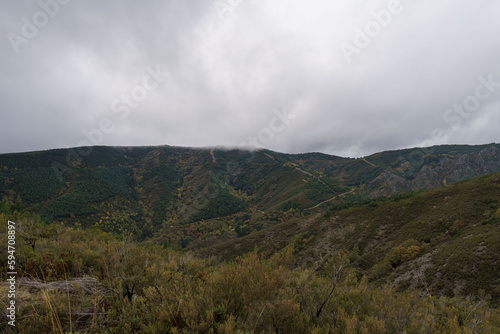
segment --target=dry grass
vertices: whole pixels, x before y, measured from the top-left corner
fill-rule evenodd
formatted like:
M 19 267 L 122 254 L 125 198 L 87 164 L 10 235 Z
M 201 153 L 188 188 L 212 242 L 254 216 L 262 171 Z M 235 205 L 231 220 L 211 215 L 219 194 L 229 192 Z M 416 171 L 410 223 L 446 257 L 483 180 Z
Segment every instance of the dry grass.
M 80 278 L 74 278 L 69 280 L 46 282 L 38 279 L 28 278 L 22 278 L 18 280 L 18 284 L 20 287 L 28 289 L 29 292 L 34 293 L 44 291 L 71 293 L 82 293 L 90 295 L 101 294 L 107 294 L 112 290 L 103 285 L 96 279 L 92 277 L 82 277 Z
M 102 302 L 109 298 L 113 290 L 108 288 L 92 277 L 84 277 L 48 282 L 37 279 L 23 277 L 18 280 L 16 295 L 16 300 L 19 306 L 17 320 L 21 322 L 22 332 L 33 333 L 44 331 L 55 333 L 73 333 L 76 328 L 81 332 L 93 332 L 97 324 L 101 325 L 105 314 L 102 308 Z M 8 288 L 6 283 L 2 283 L 0 287 L 0 293 L 6 295 Z M 39 327 L 45 321 L 45 327 Z M 25 321 L 32 318 L 33 321 Z

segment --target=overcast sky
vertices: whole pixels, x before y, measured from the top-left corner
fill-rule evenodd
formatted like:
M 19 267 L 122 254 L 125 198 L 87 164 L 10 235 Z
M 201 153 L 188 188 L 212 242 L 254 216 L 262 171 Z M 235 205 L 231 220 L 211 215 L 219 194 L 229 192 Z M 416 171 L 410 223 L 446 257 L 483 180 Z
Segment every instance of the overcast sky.
M 343 156 L 361 156 L 384 150 L 439 144 L 482 144 L 500 141 L 500 0 L 384 0 L 378 1 L 346 0 L 174 0 L 152 1 L 112 0 L 3 0 L 0 5 L 1 44 L 0 49 L 0 153 L 72 147 L 87 144 L 130 146 L 148 145 L 207 146 L 258 146 L 289 153 L 316 151 Z

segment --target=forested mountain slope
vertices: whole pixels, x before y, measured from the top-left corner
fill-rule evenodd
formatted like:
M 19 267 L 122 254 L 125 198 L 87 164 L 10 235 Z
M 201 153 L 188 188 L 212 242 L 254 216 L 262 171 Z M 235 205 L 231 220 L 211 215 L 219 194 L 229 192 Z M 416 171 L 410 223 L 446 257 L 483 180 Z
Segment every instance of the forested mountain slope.
M 125 236 L 103 232 L 98 225 L 91 228 L 68 227 L 56 222 L 42 222 L 38 216 L 22 210 L 19 203 L 13 204 L 3 201 L 0 206 L 0 220 L 16 226 L 16 328 L 23 333 L 234 333 L 238 332 L 263 333 L 498 333 L 500 328 L 499 287 L 500 173 L 429 191 L 373 200 L 367 204 L 350 207 L 338 206 L 326 213 L 290 219 L 261 231 L 209 248 L 181 252 L 151 240 L 139 242 Z M 7 296 L 10 286 L 7 282 L 7 260 L 0 263 L 2 281 L 0 293 Z M 9 331 L 7 313 L 0 314 L 0 331 Z M 5 245 L 10 234 L 1 233 L 0 239 Z M 1 248 L 0 257 L 7 258 L 7 248 Z
M 369 276 L 372 281 L 381 283 L 388 280 L 403 289 L 410 287 L 429 293 L 451 296 L 458 295 L 478 295 L 482 289 L 490 295 L 497 306 L 500 302 L 500 173 L 490 175 L 427 191 L 388 198 L 375 199 L 364 205 L 347 208 L 341 206 L 324 213 L 289 220 L 249 235 L 197 250 L 198 254 L 230 259 L 256 248 L 265 253 L 272 254 L 290 245 L 294 247 L 297 264 L 306 268 L 319 268 L 324 257 L 336 250 L 347 250 L 352 263 Z
M 163 147 L 127 148 L 93 147 L 87 156 L 78 155 L 79 149 L 0 155 L 0 221 L 12 220 L 16 225 L 16 268 L 18 272 L 19 327 L 26 333 L 55 332 L 198 332 L 202 333 L 263 332 L 440 333 L 496 333 L 500 327 L 500 201 L 499 144 L 480 146 L 450 146 L 378 153 L 361 159 L 348 159 L 316 153 L 292 155 L 263 150 L 257 151 Z M 0 331 L 6 327 L 6 317 L 1 316 Z M 32 313 L 36 304 L 37 318 L 24 316 Z M 6 295 L 8 287 L 5 283 L 0 289 Z M 6 244 L 7 233 L 0 236 Z M 422 159 L 413 158 L 423 151 Z M 6 273 L 6 261 L 1 272 Z
M 220 232 L 236 229 L 240 224 L 239 234 L 245 234 L 277 222 L 292 208 L 292 215 L 306 215 L 342 202 L 358 202 L 383 195 L 394 195 L 414 190 L 429 189 L 465 179 L 500 171 L 500 144 L 479 146 L 439 146 L 428 148 L 384 152 L 357 159 L 342 158 L 319 153 L 297 154 L 285 154 L 265 150 L 253 151 L 221 149 L 199 149 L 164 146 L 158 147 L 93 147 L 26 153 L 0 155 L 0 197 L 15 202 L 18 196 L 26 206 L 46 219 L 87 226 L 99 224 L 103 230 L 130 235 L 143 239 L 152 236 L 166 226 L 178 227 L 183 234 L 187 226 L 223 219 L 221 223 L 215 223 Z M 185 245 L 204 231 L 192 231 L 193 236 L 184 241 L 175 237 L 173 242 Z

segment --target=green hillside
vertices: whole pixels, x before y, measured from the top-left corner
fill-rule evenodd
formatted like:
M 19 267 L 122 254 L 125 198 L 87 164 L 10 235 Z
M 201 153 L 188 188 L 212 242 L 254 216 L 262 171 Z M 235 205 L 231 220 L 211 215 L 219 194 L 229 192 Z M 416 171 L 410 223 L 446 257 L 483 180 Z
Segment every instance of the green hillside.
M 68 225 L 90 227 L 98 224 L 102 230 L 143 240 L 153 237 L 171 246 L 188 247 L 199 247 L 221 237 L 228 238 L 245 235 L 293 218 L 307 216 L 336 205 L 362 202 L 370 198 L 404 193 L 417 190 L 434 188 L 461 180 L 500 171 L 500 144 L 479 146 L 441 146 L 429 148 L 383 152 L 364 158 L 353 159 L 337 157 L 319 153 L 285 154 L 266 150 L 250 151 L 222 149 L 199 149 L 164 146 L 158 147 L 98 147 L 0 155 L 0 196 L 14 203 L 19 196 L 27 208 L 49 221 L 62 221 Z
M 420 149 L 380 153 L 363 159 L 346 159 L 317 153 L 290 155 L 268 151 L 213 150 L 166 147 L 134 148 L 93 147 L 91 155 L 68 161 L 68 150 L 61 150 L 0 156 L 0 221 L 7 227 L 7 220 L 16 222 L 16 254 L 18 317 L 17 328 L 24 333 L 453 333 L 500 333 L 500 173 L 489 174 L 498 167 L 498 144 L 475 147 L 452 146 L 429 148 L 418 172 L 404 173 L 417 165 L 400 158 Z M 7 261 L 0 263 L 0 278 L 6 280 Z M 4 312 L 0 319 L 0 332 L 8 329 Z M 0 294 L 8 294 L 8 284 L 0 285 Z M 0 240 L 6 245 L 8 233 L 1 233 Z M 0 257 L 7 258 L 7 248 L 1 248 Z M 53 172 L 54 161 L 60 174 Z
M 278 252 L 268 255 L 251 252 L 230 261 L 218 261 L 214 258 L 199 258 L 190 253 L 182 253 L 148 242 L 137 242 L 101 231 L 98 226 L 88 229 L 68 227 L 56 223 L 44 224 L 39 217 L 19 210 L 19 206 L 3 202 L 0 208 L 0 222 L 14 221 L 16 228 L 16 331 L 22 333 L 274 333 L 429 333 L 500 333 L 500 310 L 490 305 L 490 296 L 481 292 L 466 298 L 429 295 L 415 290 L 396 288 L 389 284 L 382 285 L 372 282 L 359 269 L 358 259 L 353 252 L 331 251 L 316 261 L 318 265 L 307 268 L 297 267 L 304 260 L 300 253 L 311 243 L 303 239 L 304 249 L 298 241 Z M 0 332 L 11 332 L 6 312 L 0 314 Z M 7 263 L 3 260 L 0 264 L 1 279 L 6 281 Z M 9 293 L 9 284 L 1 284 L 0 293 L 5 296 Z M 7 233 L 1 233 L 0 242 L 7 243 Z M 6 248 L 1 248 L 0 255 L 6 259 Z M 4 297 L 1 304 L 7 308 Z
M 363 205 L 350 207 L 340 205 L 324 214 L 292 219 L 255 233 L 198 250 L 198 254 L 215 256 L 225 259 L 230 259 L 256 248 L 269 255 L 290 245 L 294 247 L 298 265 L 308 268 L 317 268 L 321 266 L 321 259 L 336 250 L 347 250 L 352 263 L 373 282 L 379 284 L 389 281 L 402 289 L 410 288 L 433 294 L 450 296 L 459 295 L 477 295 L 483 290 L 490 295 L 495 306 L 500 304 L 500 173 L 462 182 L 433 190 L 388 198 L 374 199 Z

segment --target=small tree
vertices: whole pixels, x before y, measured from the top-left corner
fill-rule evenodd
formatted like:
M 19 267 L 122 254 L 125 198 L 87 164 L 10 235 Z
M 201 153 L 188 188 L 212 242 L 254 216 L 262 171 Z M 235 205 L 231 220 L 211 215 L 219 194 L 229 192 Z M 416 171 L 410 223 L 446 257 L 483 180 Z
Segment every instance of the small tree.
M 328 293 L 323 301 L 320 305 L 316 313 L 316 318 L 319 318 L 325 306 L 333 294 L 338 284 L 344 276 L 349 262 L 348 256 L 345 252 L 341 251 L 336 251 L 327 259 L 324 266 L 324 270 L 326 274 L 330 281 L 331 285 Z

